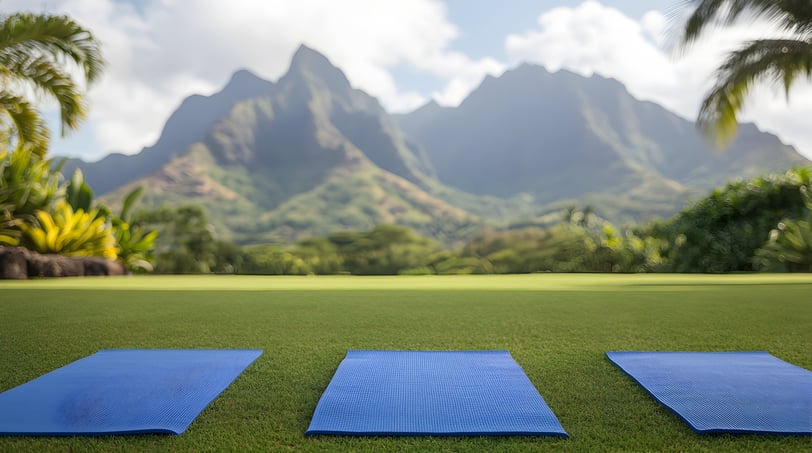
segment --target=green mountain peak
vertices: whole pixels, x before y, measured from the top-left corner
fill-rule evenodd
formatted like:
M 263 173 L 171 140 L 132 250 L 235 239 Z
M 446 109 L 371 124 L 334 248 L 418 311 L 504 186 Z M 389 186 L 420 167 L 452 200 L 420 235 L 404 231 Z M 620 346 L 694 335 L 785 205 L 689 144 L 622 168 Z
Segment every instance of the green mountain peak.
M 113 157 L 82 168 L 97 170 L 119 184 L 104 189 L 94 188 L 102 194 L 129 181 L 129 187 L 117 189 L 107 197 L 114 201 L 137 184 L 145 187 L 144 203 L 149 207 L 194 203 L 205 206 L 221 237 L 244 243 L 294 240 L 348 229 L 366 230 L 380 223 L 399 223 L 450 244 L 486 225 L 505 225 L 520 216 L 528 220 L 571 205 L 590 206 L 602 217 L 620 223 L 673 214 L 689 199 L 728 180 L 810 163 L 769 134 L 744 125 L 738 142 L 723 156 L 708 149 L 691 123 L 653 103 L 635 100 L 618 81 L 601 77 L 584 77 L 568 71 L 549 72 L 541 66 L 523 65 L 498 77 L 489 77 L 455 109 L 430 103 L 407 115 L 389 115 L 372 96 L 352 87 L 344 73 L 323 55 L 304 45 L 294 53 L 289 71 L 273 84 L 247 71 L 238 71 L 218 95 L 189 97 L 169 120 L 157 145 L 129 158 L 126 166 Z

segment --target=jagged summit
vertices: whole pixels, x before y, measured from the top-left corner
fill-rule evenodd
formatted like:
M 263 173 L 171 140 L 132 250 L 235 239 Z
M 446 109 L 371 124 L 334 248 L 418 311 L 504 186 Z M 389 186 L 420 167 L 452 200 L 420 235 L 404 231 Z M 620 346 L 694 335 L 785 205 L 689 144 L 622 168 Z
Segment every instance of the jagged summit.
M 273 89 L 274 84 L 270 81 L 261 78 L 254 73 L 247 69 L 240 69 L 234 73 L 221 91 L 214 96 L 219 96 L 237 100 L 265 94 L 269 92 Z
M 306 45 L 302 44 L 296 50 L 291 60 L 290 68 L 292 69 L 304 66 L 323 65 L 333 67 L 328 58 L 319 52 Z
M 309 77 L 311 79 L 323 81 L 328 89 L 340 91 L 351 89 L 351 85 L 345 74 L 337 67 L 324 55 L 302 44 L 294 54 L 288 72 L 284 78 L 287 78 L 292 75 Z
M 318 99 L 319 103 L 326 107 L 330 112 L 339 103 L 342 109 L 371 111 L 375 111 L 376 115 L 383 111 L 377 100 L 363 91 L 353 88 L 343 71 L 337 67 L 324 55 L 302 44 L 292 57 L 292 61 L 288 71 L 276 84 L 282 92 L 287 92 L 300 101 Z
M 687 198 L 730 179 L 784 170 L 794 164 L 810 163 L 771 136 L 743 127 L 740 141 L 721 157 L 709 151 L 693 125 L 653 103 L 636 101 L 618 81 L 597 76 L 585 77 L 564 70 L 551 73 L 541 66 L 524 64 L 497 77 L 489 77 L 457 107 L 443 107 L 432 101 L 410 114 L 393 116 L 386 112 L 375 98 L 351 86 L 345 74 L 324 55 L 304 45 L 294 52 L 288 72 L 273 84 L 248 70 L 236 71 L 218 94 L 188 97 L 167 122 L 159 142 L 135 156 L 113 156 L 81 167 L 95 191 L 117 201 L 138 184 L 145 187 L 142 204 L 149 209 L 166 204 L 195 203 L 206 207 L 217 229 L 228 237 L 248 244 L 324 235 L 338 230 L 370 228 L 379 223 L 399 223 L 450 244 L 488 219 L 505 224 L 518 216 L 532 216 L 568 205 L 594 205 L 604 217 L 618 223 L 674 213 Z
M 233 85 L 235 84 L 240 85 L 249 83 L 254 84 L 272 84 L 272 82 L 263 79 L 250 70 L 244 68 L 236 71 L 232 74 L 226 86 Z

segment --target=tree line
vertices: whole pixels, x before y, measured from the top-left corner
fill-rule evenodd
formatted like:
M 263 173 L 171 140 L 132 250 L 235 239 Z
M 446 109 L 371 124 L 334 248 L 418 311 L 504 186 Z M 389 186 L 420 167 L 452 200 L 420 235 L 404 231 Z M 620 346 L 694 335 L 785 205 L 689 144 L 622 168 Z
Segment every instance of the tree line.
M 592 209 L 568 209 L 560 212 L 560 223 L 544 228 L 523 222 L 515 226 L 482 231 L 458 247 L 450 249 L 403 226 L 380 225 L 368 231 L 341 231 L 322 237 L 305 239 L 293 244 L 267 244 L 242 247 L 216 238 L 203 209 L 194 205 L 136 213 L 133 221 L 143 228 L 161 230 L 156 246 L 156 273 L 194 273 L 203 272 L 272 275 L 342 274 L 369 275 L 485 274 L 551 272 L 688 272 L 714 273 L 766 271 L 781 272 L 812 272 L 812 199 L 808 190 L 812 169 L 800 167 L 781 175 L 769 175 L 748 181 L 732 182 L 687 207 L 671 218 L 629 228 L 619 228 L 598 217 Z

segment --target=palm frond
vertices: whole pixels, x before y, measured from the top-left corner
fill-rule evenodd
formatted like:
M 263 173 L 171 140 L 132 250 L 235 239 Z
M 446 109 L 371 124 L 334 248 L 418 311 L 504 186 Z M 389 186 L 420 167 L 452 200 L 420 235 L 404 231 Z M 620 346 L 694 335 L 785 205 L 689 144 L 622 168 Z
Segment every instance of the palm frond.
M 89 83 L 96 81 L 103 71 L 104 63 L 99 43 L 91 33 L 67 16 L 18 13 L 7 16 L 0 21 L 0 64 L 5 64 L 10 56 L 24 52 L 30 55 L 42 55 L 60 63 L 67 58 L 80 67 Z
M 53 97 L 60 105 L 63 136 L 68 129 L 76 129 L 87 114 L 80 88 L 72 75 L 74 69 L 80 69 L 88 84 L 93 83 L 101 74 L 104 64 L 99 43 L 90 32 L 66 16 L 25 13 L 16 13 L 0 18 L 0 114 L 0 138 L 9 138 L 16 134 L 20 142 L 34 145 L 42 155 L 47 152 L 49 139 L 47 127 L 36 109 L 23 97 L 26 89 L 30 88 Z
M 43 157 L 47 151 L 49 139 L 49 131 L 44 121 L 36 109 L 31 106 L 25 99 L 4 91 L 0 91 L 0 115 L 6 118 L 0 118 L 0 130 L 4 136 L 16 135 L 20 142 L 29 145 L 39 157 Z
M 43 56 L 31 59 L 16 59 L 9 61 L 2 71 L 8 80 L 19 80 L 21 84 L 31 84 L 38 90 L 53 96 L 57 101 L 60 107 L 62 126 L 62 135 L 64 136 L 67 129 L 76 129 L 85 117 L 87 109 L 79 89 L 70 76 L 63 72 L 61 68 Z
M 806 41 L 784 40 L 759 40 L 750 42 L 743 48 L 729 54 L 727 60 L 717 69 L 717 82 L 706 97 L 702 105 L 697 122 L 699 126 L 717 146 L 723 147 L 731 142 L 737 130 L 738 113 L 742 108 L 746 97 L 754 84 L 766 80 L 782 85 L 787 95 L 795 80 L 800 76 L 812 77 L 812 43 Z
M 708 28 L 717 25 L 729 25 L 745 14 L 750 14 L 754 17 L 761 17 L 777 25 L 785 31 L 796 35 L 802 40 L 812 39 L 812 1 L 808 0 L 687 0 L 682 3 L 686 7 L 695 6 L 694 11 L 689 17 L 685 24 L 681 40 L 682 46 L 688 46 L 698 39 Z

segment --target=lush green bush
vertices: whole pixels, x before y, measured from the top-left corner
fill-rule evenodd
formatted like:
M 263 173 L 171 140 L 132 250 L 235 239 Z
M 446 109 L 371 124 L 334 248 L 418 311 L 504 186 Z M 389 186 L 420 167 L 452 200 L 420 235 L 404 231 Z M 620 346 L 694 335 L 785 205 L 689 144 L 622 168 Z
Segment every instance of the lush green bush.
M 749 181 L 739 181 L 730 183 L 682 211 L 672 219 L 654 224 L 640 233 L 666 241 L 665 260 L 661 270 L 680 272 L 724 272 L 757 270 L 754 264 L 755 253 L 770 237 L 770 233 L 782 219 L 798 219 L 804 211 L 804 202 L 800 190 L 800 186 L 809 186 L 812 171 L 808 168 L 796 168 L 783 175 L 766 176 Z
M 569 221 L 548 228 L 528 227 L 498 232 L 490 231 L 480 234 L 463 247 L 460 256 L 464 259 L 476 259 L 484 263 L 476 266 L 474 272 L 491 273 L 571 272 L 649 272 L 655 270 L 662 262 L 661 251 L 662 241 L 649 237 L 640 237 L 630 230 L 621 233 L 614 227 L 599 219 L 588 220 L 591 216 L 569 209 L 564 218 Z
M 311 267 L 302 258 L 282 249 L 277 246 L 269 245 L 264 245 L 251 248 L 246 251 L 245 265 L 242 270 L 245 273 L 261 275 L 306 275 L 313 272 Z
M 41 253 L 51 253 L 69 256 L 99 256 L 114 260 L 117 258 L 115 239 L 110 228 L 106 225 L 104 217 L 99 216 L 98 210 L 86 212 L 81 209 L 75 211 L 69 204 L 63 201 L 55 209 L 53 215 L 46 211 L 38 211 L 36 215 L 36 222 L 21 224 L 22 234 L 20 244 L 31 250 Z
M 19 244 L 19 238 L 20 232 L 18 226 L 20 221 L 12 216 L 13 206 L 9 203 L 0 202 L 0 246 L 15 246 Z
M 64 195 L 64 188 L 59 185 L 59 172 L 51 170 L 52 162 L 42 158 L 29 146 L 18 146 L 13 152 L 6 149 L 0 149 L 0 245 L 18 245 L 22 233 L 21 226 L 25 223 L 34 223 L 37 212 L 41 211 L 50 212 L 55 202 Z
M 136 189 L 127 196 L 121 215 L 115 215 L 106 206 L 94 203 L 92 188 L 87 185 L 81 172 L 77 170 L 66 183 L 62 184 L 58 166 L 54 167 L 52 161 L 42 158 L 43 152 L 37 152 L 29 146 L 20 146 L 12 152 L 6 150 L 0 151 L 0 245 L 20 245 L 39 252 L 69 255 L 98 256 L 114 259 L 118 258 L 131 270 L 151 270 L 150 260 L 156 232 L 128 223 L 127 214 L 140 195 L 140 190 Z
M 807 186 L 801 186 L 801 192 L 804 198 L 806 209 L 806 220 L 785 219 L 778 224 L 776 228 L 770 232 L 770 238 L 765 245 L 756 251 L 755 258 L 756 267 L 761 270 L 777 272 L 812 272 L 812 199 Z
M 630 229 L 622 233 L 607 223 L 603 228 L 602 246 L 608 249 L 608 257 L 612 272 L 651 272 L 656 271 L 662 267 L 665 261 L 662 255 L 667 246 L 665 241 L 651 236 L 641 235 Z
M 302 259 L 306 268 L 306 273 L 310 273 L 322 275 L 345 273 L 343 266 L 343 258 L 339 253 L 337 245 L 329 240 L 327 237 L 305 239 L 298 242 L 293 250 L 296 256 Z
M 225 272 L 263 274 L 357 274 L 361 275 L 565 272 L 724 272 L 763 269 L 796 271 L 807 269 L 808 222 L 798 219 L 805 209 L 799 188 L 810 181 L 810 169 L 799 168 L 779 176 L 767 176 L 746 182 L 734 182 L 715 191 L 669 220 L 633 229 L 618 229 L 587 210 L 570 208 L 552 216 L 556 221 L 538 225 L 513 226 L 501 231 L 485 230 L 456 250 L 448 250 L 402 226 L 380 225 L 368 231 L 344 231 L 287 245 L 263 245 L 242 250 L 233 244 L 217 241 L 201 207 L 185 207 L 155 211 L 141 221 L 162 229 L 157 270 L 161 272 Z
M 417 268 L 423 266 L 431 255 L 440 249 L 435 242 L 419 236 L 411 230 L 405 227 L 393 225 L 380 225 L 367 232 L 340 232 L 328 236 L 328 241 L 334 245 L 337 253 L 341 257 L 342 267 L 345 272 L 358 275 L 393 275 L 407 269 Z
M 238 245 L 222 240 L 216 239 L 214 228 L 209 221 L 207 213 L 203 207 L 195 205 L 183 205 L 173 208 L 164 206 L 157 210 L 142 210 L 131 216 L 126 215 L 126 210 L 122 212 L 142 235 L 147 231 L 156 231 L 145 236 L 155 234 L 154 240 L 155 272 L 170 274 L 203 273 L 242 273 L 250 263 L 246 263 L 246 254 Z
M 65 200 L 74 210 L 91 211 L 96 212 L 97 217 L 104 219 L 107 228 L 111 230 L 115 241 L 116 252 L 119 260 L 132 272 L 152 271 L 153 267 L 151 261 L 155 259 L 152 253 L 158 232 L 138 224 L 133 224 L 130 219 L 130 212 L 143 194 L 143 187 L 138 187 L 126 195 L 119 214 L 115 214 L 106 205 L 95 203 L 93 191 L 87 183 L 81 170 L 77 169 L 68 181 L 65 190 Z
M 133 216 L 133 222 L 146 228 L 153 229 L 159 232 L 155 241 L 155 254 L 156 258 L 155 271 L 161 273 L 207 273 L 212 272 L 215 262 L 215 242 L 211 226 L 208 222 L 206 213 L 201 206 L 186 205 L 175 208 L 163 207 L 154 211 L 140 211 Z

